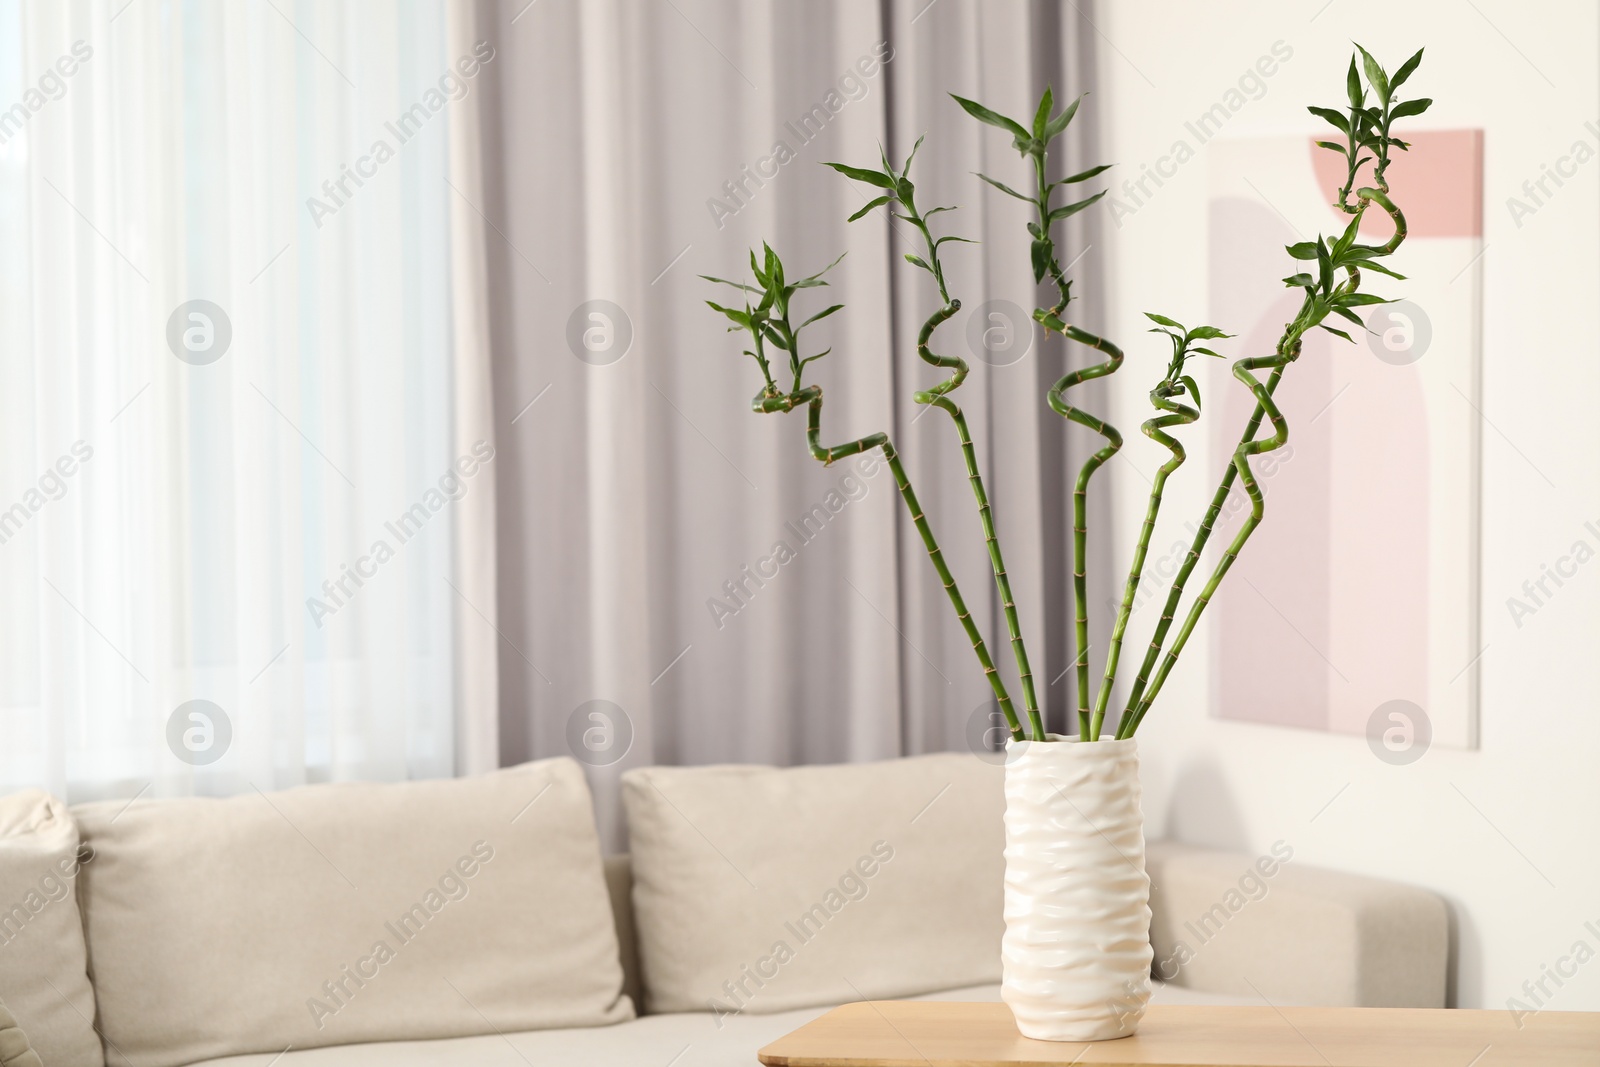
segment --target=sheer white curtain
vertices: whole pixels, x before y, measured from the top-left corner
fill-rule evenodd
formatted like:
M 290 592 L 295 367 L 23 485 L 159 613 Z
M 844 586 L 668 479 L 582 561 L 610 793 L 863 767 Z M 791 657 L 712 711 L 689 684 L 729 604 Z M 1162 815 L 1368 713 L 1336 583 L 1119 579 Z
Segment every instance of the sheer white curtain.
M 332 779 L 430 777 L 493 764 L 493 695 L 461 710 L 459 662 L 493 665 L 494 635 L 476 613 L 493 566 L 494 439 L 473 421 L 476 357 L 456 340 L 482 344 L 482 329 L 453 315 L 452 252 L 477 181 L 450 168 L 456 123 L 495 57 L 450 29 L 442 2 L 366 5 L 285 0 L 197 4 L 104 2 L 0 4 L 0 109 L 0 172 L 0 562 L 0 791 L 36 783 L 73 798 L 227 792 Z

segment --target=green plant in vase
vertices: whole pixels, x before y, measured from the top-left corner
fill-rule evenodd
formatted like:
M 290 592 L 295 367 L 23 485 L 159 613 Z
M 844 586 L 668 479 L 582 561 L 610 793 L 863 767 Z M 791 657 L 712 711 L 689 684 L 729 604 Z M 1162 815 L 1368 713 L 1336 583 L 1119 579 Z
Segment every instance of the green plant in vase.
M 1387 301 L 1360 290 L 1362 269 L 1402 278 L 1380 261 L 1396 252 L 1406 235 L 1404 216 L 1390 198 L 1386 174 L 1392 150 L 1410 147 L 1391 132 L 1394 121 L 1424 113 L 1430 99 L 1400 100 L 1396 93 L 1421 64 L 1420 50 L 1391 76 L 1360 46 L 1346 76 L 1347 109 L 1309 108 L 1343 134 L 1344 142 L 1317 142 L 1346 158 L 1347 175 L 1336 205 L 1352 217 L 1342 234 L 1289 245 L 1289 255 L 1307 266 L 1284 280 L 1305 295 L 1271 354 L 1237 360 L 1232 371 L 1257 402 L 1170 591 L 1112 736 L 1131 738 L 1161 691 L 1207 604 L 1266 511 L 1251 460 L 1288 442 L 1288 424 L 1272 396 L 1286 368 L 1299 358 L 1305 334 L 1319 328 L 1351 341 L 1350 334 L 1328 322 L 1333 315 L 1361 327 L 1356 308 Z M 934 234 L 931 219 L 953 207 L 919 208 L 910 172 L 921 138 L 898 170 L 881 153 L 881 168 L 825 164 L 871 189 L 874 197 L 848 220 L 853 222 L 882 207 L 914 229 L 923 247 L 904 258 L 931 277 L 939 302 L 918 333 L 917 355 L 949 376 L 913 393 L 915 403 L 938 407 L 949 416 L 966 464 L 1015 662 L 1023 706 L 1020 714 L 957 588 L 886 433 L 830 447 L 820 445 L 821 389 L 801 384 L 805 365 L 828 353 L 800 354 L 799 330 L 842 309 L 837 303 L 793 326 L 789 307 L 798 290 L 826 285 L 822 272 L 787 283 L 781 258 L 768 246 L 749 257 L 754 284 L 707 277 L 744 293 L 744 309 L 709 303 L 750 337 L 764 384 L 753 405 L 762 414 L 807 407 L 811 454 L 823 462 L 881 447 L 1015 740 L 1046 740 L 1042 715 L 992 507 L 967 421 L 952 396 L 970 373 L 965 360 L 933 350 L 934 333 L 962 308 L 950 293 L 940 247 L 966 238 Z M 1198 384 L 1183 366 L 1193 354 L 1220 355 L 1196 343 L 1231 337 L 1215 326 L 1186 329 L 1172 318 L 1147 312 L 1174 350 L 1149 399 L 1161 414 L 1143 423 L 1142 431 L 1172 453 L 1155 478 L 1132 558 L 1098 690 L 1091 685 L 1088 636 L 1087 495 L 1092 476 L 1122 447 L 1122 434 L 1106 420 L 1067 401 L 1072 387 L 1119 372 L 1125 360 L 1121 347 L 1070 320 L 1072 289 L 1055 236 L 1058 225 L 1102 199 L 1104 192 L 1056 204 L 1060 191 L 1100 176 L 1109 164 L 1050 179 L 1050 145 L 1067 132 L 1083 97 L 1055 113 L 1053 94 L 1047 87 L 1027 125 L 965 97 L 952 97 L 969 116 L 1010 134 L 1032 181 L 1028 194 L 986 174 L 978 176 L 990 186 L 1029 205 L 1030 264 L 1035 282 L 1054 291 L 1052 304 L 1036 307 L 1032 317 L 1046 329 L 1093 350 L 1102 359 L 1063 375 L 1044 397 L 1052 411 L 1099 434 L 1106 443 L 1083 461 L 1074 484 L 1072 555 L 1079 740 L 1101 740 L 1132 607 L 1167 478 L 1185 461 L 1184 449 L 1167 431 L 1194 423 L 1200 416 Z M 1251 512 L 1173 635 L 1169 634 L 1185 589 L 1236 481 L 1251 500 Z M 1374 203 L 1393 220 L 1394 234 L 1381 245 L 1358 241 L 1361 219 Z M 783 389 L 772 376 L 770 349 L 788 354 L 791 382 Z M 1359 176 L 1370 162 L 1372 185 L 1358 187 Z M 1272 424 L 1269 436 L 1258 437 L 1264 419 Z
M 1158 697 L 1206 607 L 1266 512 L 1252 460 L 1287 443 L 1290 425 L 1273 398 L 1286 370 L 1301 357 L 1305 336 L 1317 328 L 1352 341 L 1343 324 L 1363 325 L 1356 309 L 1388 301 L 1361 289 L 1364 271 L 1402 278 L 1384 262 L 1406 239 L 1406 220 L 1391 198 L 1386 175 L 1392 152 L 1410 147 L 1391 132 L 1394 121 L 1423 113 L 1432 101 L 1396 96 L 1421 62 L 1420 50 L 1391 76 L 1359 45 L 1346 79 L 1347 109 L 1310 108 L 1344 136 L 1318 145 L 1343 155 L 1347 173 L 1334 206 L 1351 217 L 1342 232 L 1287 247 L 1298 268 L 1283 282 L 1301 293 L 1299 307 L 1270 352 L 1235 360 L 1232 376 L 1249 390 L 1256 404 L 1172 585 L 1113 732 L 1104 730 L 1136 595 L 1169 478 L 1186 462 L 1185 448 L 1172 433 L 1201 419 L 1200 387 L 1187 365 L 1195 356 L 1222 357 L 1206 344 L 1232 337 L 1216 326 L 1186 327 L 1172 317 L 1146 312 L 1171 349 L 1148 398 L 1157 412 L 1140 429 L 1170 454 L 1153 480 L 1113 627 L 1098 691 L 1091 689 L 1088 628 L 1087 517 L 1090 479 L 1124 445 L 1120 432 L 1103 418 L 1069 401 L 1069 390 L 1090 380 L 1112 378 L 1125 364 L 1123 349 L 1072 320 L 1072 286 L 1054 237 L 1060 224 L 1099 201 L 1104 192 L 1056 204 L 1058 191 L 1090 181 L 1108 169 L 1103 165 L 1051 180 L 1049 149 L 1069 128 L 1083 98 L 1056 113 L 1047 88 L 1027 125 L 967 98 L 953 98 L 967 114 L 1010 135 L 1032 182 L 1028 194 L 985 174 L 982 181 L 1029 206 L 1030 264 L 1035 284 L 1051 295 L 1032 315 L 1041 326 L 1095 352 L 1095 361 L 1062 375 L 1042 398 L 1053 412 L 1098 434 L 1104 443 L 1081 463 L 1074 485 L 1072 559 L 1078 744 L 1058 744 L 1045 728 L 994 514 L 966 418 L 953 397 L 970 372 L 965 360 L 933 349 L 935 332 L 960 310 L 946 279 L 940 248 L 963 237 L 934 234 L 931 219 L 951 207 L 920 208 L 910 172 L 921 138 L 898 170 L 881 151 L 881 168 L 826 164 L 874 191 L 852 222 L 882 207 L 917 233 L 922 247 L 904 258 L 932 278 L 938 303 L 917 334 L 919 359 L 947 375 L 914 391 L 913 401 L 946 412 L 962 452 L 1017 669 L 1021 715 L 958 587 L 886 432 L 828 447 L 820 441 L 822 390 L 802 383 L 805 366 L 829 353 L 803 354 L 801 330 L 843 308 L 833 303 L 793 326 L 791 306 L 800 290 L 823 286 L 825 270 L 789 283 L 781 258 L 769 246 L 749 258 L 754 284 L 707 278 L 741 292 L 744 306 L 710 305 L 749 337 L 763 383 L 751 406 L 764 415 L 806 407 L 810 454 L 825 464 L 875 448 L 881 450 L 1011 732 L 1006 770 L 1006 896 L 1002 994 L 1024 1036 L 1048 1040 L 1102 1040 L 1135 1032 L 1149 996 L 1148 900 L 1134 735 Z M 1236 482 L 1251 500 L 1250 512 L 1172 635 L 1183 593 Z M 1360 241 L 1361 222 L 1373 204 L 1389 217 L 1394 232 L 1380 245 Z M 773 371 L 774 352 L 788 356 L 789 382 L 780 386 Z M 1370 163 L 1370 185 L 1359 184 Z

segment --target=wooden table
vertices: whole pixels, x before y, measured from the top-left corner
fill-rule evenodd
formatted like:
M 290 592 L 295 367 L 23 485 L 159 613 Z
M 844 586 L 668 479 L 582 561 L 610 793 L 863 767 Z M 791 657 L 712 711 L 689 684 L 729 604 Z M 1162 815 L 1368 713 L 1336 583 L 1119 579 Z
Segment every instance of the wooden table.
M 1160 1065 L 1164 1067 L 1591 1067 L 1600 1066 L 1600 1013 L 1544 1012 L 1523 1019 L 1520 1030 L 1508 1011 L 1345 1008 L 1150 1006 L 1136 1037 L 1092 1043 L 1034 1041 L 1020 1036 L 1006 1004 L 882 1001 L 841 1006 L 759 1051 L 759 1060 L 770 1067 L 1019 1067 L 1023 1065 Z

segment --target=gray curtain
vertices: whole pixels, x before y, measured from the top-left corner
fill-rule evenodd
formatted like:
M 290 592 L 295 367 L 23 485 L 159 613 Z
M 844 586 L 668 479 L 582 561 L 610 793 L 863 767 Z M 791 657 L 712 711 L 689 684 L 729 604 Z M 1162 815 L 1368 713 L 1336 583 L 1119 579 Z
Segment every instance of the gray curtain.
M 1026 181 L 1008 137 L 966 118 L 946 94 L 971 95 L 1004 112 L 1025 116 L 1045 83 L 1067 100 L 1095 84 L 1087 5 L 963 0 L 757 4 L 739 0 L 508 0 L 478 7 L 479 31 L 498 51 L 481 101 L 498 478 L 501 763 L 572 752 L 588 763 L 609 844 L 619 843 L 614 779 L 625 767 L 653 763 L 850 761 L 964 747 L 985 722 L 988 688 L 884 466 L 823 468 L 805 452 L 803 414 L 758 416 L 749 409 L 760 375 L 703 301 L 720 295 L 697 275 L 743 276 L 750 248 L 769 240 L 797 275 L 849 253 L 813 302 L 848 307 L 810 333 L 833 352 L 808 372 L 825 389 L 824 441 L 890 431 L 960 584 L 1014 692 L 1016 675 L 960 450 L 947 415 L 915 406 L 910 394 L 942 377 L 915 356 L 915 333 L 937 300 L 927 275 L 902 261 L 914 235 L 878 213 L 846 226 L 866 197 L 821 162 L 875 163 L 880 142 L 897 163 L 926 132 L 913 173 L 921 205 L 960 204 L 937 220 L 980 245 L 944 245 L 952 292 L 965 308 L 939 332 L 939 347 L 967 357 L 974 371 L 956 397 L 972 424 L 1042 696 L 1054 728 L 1066 729 L 1076 699 L 1071 675 L 1070 496 L 1076 461 L 1092 445 L 1045 406 L 1048 385 L 1088 356 L 1019 322 L 1036 297 L 1027 266 L 1026 206 L 982 186 L 971 171 Z M 1070 232 L 1079 322 L 1100 325 L 1097 213 L 1083 212 Z M 1096 108 L 1090 98 L 1055 169 L 1080 169 L 1096 158 Z

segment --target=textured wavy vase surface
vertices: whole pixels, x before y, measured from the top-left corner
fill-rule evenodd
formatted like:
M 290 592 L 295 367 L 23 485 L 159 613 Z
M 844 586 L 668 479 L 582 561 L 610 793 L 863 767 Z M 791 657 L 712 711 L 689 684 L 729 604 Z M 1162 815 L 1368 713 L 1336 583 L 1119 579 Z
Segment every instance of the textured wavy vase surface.
M 1136 740 L 1008 742 L 1006 772 L 1006 835 L 1002 995 L 1024 1036 L 1040 1040 L 1090 1041 L 1122 1038 L 1136 1032 L 1150 996 L 1149 881 L 1146 871 Z

